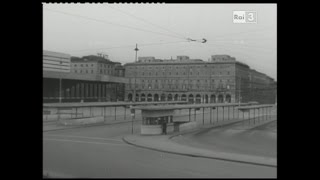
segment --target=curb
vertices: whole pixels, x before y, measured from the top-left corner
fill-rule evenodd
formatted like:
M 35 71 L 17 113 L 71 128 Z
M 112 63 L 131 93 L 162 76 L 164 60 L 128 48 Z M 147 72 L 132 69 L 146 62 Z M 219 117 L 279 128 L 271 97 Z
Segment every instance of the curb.
M 122 122 L 108 123 L 109 124 L 102 123 L 98 124 L 98 123 L 96 124 L 82 125 L 65 128 L 57 129 L 46 130 L 43 130 L 43 132 L 55 131 L 64 130 L 73 129 L 84 128 L 88 127 L 103 126 L 114 125 L 119 124 L 133 122 L 131 121 L 120 121 Z M 134 122 L 143 121 L 141 120 L 135 120 Z
M 207 131 L 217 128 L 224 127 L 230 125 L 232 125 L 238 123 L 245 122 L 253 119 L 246 119 L 244 120 L 240 120 L 233 122 L 224 124 L 220 124 L 219 126 L 219 124 L 215 126 L 214 125 L 211 127 L 198 127 L 197 129 L 189 131 L 181 132 L 173 135 L 168 138 L 171 139 L 177 136 L 187 134 L 194 133 L 198 131 Z M 260 126 L 262 126 L 270 123 L 274 121 L 276 121 L 276 119 L 274 120 L 272 120 L 263 124 L 259 125 L 256 126 L 248 129 L 244 129 L 247 130 L 251 130 Z
M 278 120 L 275 119 L 274 120 L 270 120 L 270 121 L 260 125 L 254 127 L 250 129 L 247 130 L 256 130 L 254 129 L 258 128 L 262 126 L 266 126 Z
M 142 148 L 156 151 L 161 152 L 180 155 L 191 157 L 195 157 L 211 159 L 226 161 L 233 162 L 248 164 L 263 166 L 277 168 L 277 165 L 261 163 L 238 160 L 231 159 L 219 157 L 212 157 L 199 155 L 187 153 L 180 153 L 172 151 L 170 151 L 159 149 L 154 148 L 140 145 L 136 144 L 133 143 L 128 141 L 128 140 L 124 138 L 126 137 L 122 137 L 122 139 L 125 143 L 138 147 Z
M 212 127 L 198 127 L 198 129 L 189 131 L 187 131 L 175 134 L 169 137 L 169 139 L 171 139 L 177 136 L 187 134 L 194 133 L 198 131 L 207 131 L 213 129 L 222 127 L 235 124 L 243 121 L 239 120 L 238 121 L 224 124 L 217 125 Z

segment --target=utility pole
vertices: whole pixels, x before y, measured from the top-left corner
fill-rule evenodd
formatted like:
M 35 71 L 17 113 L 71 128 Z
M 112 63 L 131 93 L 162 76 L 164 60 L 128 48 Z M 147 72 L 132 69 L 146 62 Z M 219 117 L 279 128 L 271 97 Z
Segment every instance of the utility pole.
M 59 86 L 59 103 L 63 102 L 62 101 L 62 76 L 60 73 Z M 62 61 L 60 61 L 60 68 L 62 71 L 61 65 L 62 67 Z
M 239 106 L 240 108 L 241 98 L 241 75 L 240 75 L 239 88 Z
M 134 74 L 134 89 L 133 102 L 137 101 L 136 100 L 136 72 L 137 74 L 136 69 L 137 68 L 135 65 Z M 137 45 L 136 43 L 136 48 L 134 50 L 136 51 L 135 58 L 135 63 L 137 63 L 137 53 L 139 50 L 137 46 Z

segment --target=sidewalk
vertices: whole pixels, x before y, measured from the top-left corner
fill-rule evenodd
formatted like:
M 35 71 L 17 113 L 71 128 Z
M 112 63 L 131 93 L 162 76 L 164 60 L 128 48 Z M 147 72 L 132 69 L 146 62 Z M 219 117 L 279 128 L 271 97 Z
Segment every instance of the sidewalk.
M 43 178 L 49 179 L 50 178 L 76 178 L 76 177 L 66 174 L 54 172 L 52 171 L 48 171 L 44 170 L 43 173 Z
M 43 123 L 43 132 L 59 130 L 69 129 L 80 128 L 96 126 L 101 126 L 117 124 L 133 122 L 130 120 L 115 120 L 113 121 L 109 121 L 102 123 L 91 124 L 81 125 L 64 125 L 56 123 L 52 123 L 48 124 Z M 137 122 L 142 120 L 134 120 L 134 122 Z
M 127 143 L 135 146 L 163 152 L 176 154 L 188 156 L 215 159 L 230 161 L 244 163 L 259 165 L 273 167 L 277 167 L 277 159 L 275 158 L 263 157 L 259 156 L 255 156 L 240 154 L 220 152 L 213 151 L 184 145 L 176 143 L 170 140 L 170 139 L 174 137 L 182 134 L 191 133 L 199 131 L 205 131 L 210 128 L 205 128 L 202 127 L 195 130 L 190 131 L 186 132 L 173 134 L 169 135 L 147 136 L 139 135 L 132 135 L 123 137 L 123 140 Z M 220 125 L 211 126 L 211 128 L 226 125 L 224 124 L 218 124 Z M 232 123 L 236 123 L 236 121 Z

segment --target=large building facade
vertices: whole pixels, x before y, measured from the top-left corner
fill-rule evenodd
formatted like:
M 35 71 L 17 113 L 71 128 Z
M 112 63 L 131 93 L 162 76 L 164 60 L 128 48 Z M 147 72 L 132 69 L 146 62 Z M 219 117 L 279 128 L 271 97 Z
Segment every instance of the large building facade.
M 227 55 L 213 55 L 209 61 L 204 61 L 200 59 L 191 59 L 187 56 L 178 56 L 177 59 L 163 60 L 152 57 L 140 57 L 136 63 L 128 63 L 124 65 L 125 69 L 125 76 L 130 81 L 126 86 L 125 99 L 129 101 L 161 101 L 186 100 L 192 103 L 202 103 L 242 102 L 257 101 L 261 103 L 274 103 L 275 99 L 273 96 L 275 95 L 272 85 L 275 81 L 266 75 L 253 70 L 246 64 L 236 61 L 236 59 Z

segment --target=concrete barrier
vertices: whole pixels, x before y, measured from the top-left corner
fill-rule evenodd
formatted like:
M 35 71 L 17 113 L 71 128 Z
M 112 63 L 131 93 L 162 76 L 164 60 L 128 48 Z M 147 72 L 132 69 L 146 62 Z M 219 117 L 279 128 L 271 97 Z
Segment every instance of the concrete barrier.
M 161 135 L 163 131 L 162 130 L 162 125 L 141 125 L 141 134 L 144 135 Z M 174 131 L 174 125 L 172 124 L 167 124 L 167 130 L 166 128 L 167 133 L 173 133 Z
M 141 125 L 141 134 L 144 135 L 158 135 L 162 134 L 162 125 Z
M 174 125 L 172 124 L 167 124 L 167 130 L 166 128 L 167 132 L 168 133 L 173 133 L 174 131 Z
M 187 122 L 189 123 L 184 123 L 179 125 L 179 132 L 187 131 L 190 130 L 198 128 L 199 126 L 197 122 Z
M 46 121 L 54 121 L 59 119 L 59 115 L 60 117 L 60 119 L 71 119 L 72 115 L 66 114 L 57 115 L 59 114 L 51 114 L 49 115 L 43 115 L 43 119 L 44 123 Z
M 104 117 L 102 116 L 96 116 L 98 117 L 83 118 L 67 120 L 61 120 L 60 123 L 64 125 L 80 125 L 91 124 L 100 123 L 104 122 Z

